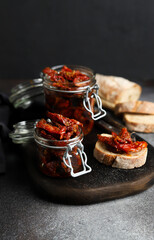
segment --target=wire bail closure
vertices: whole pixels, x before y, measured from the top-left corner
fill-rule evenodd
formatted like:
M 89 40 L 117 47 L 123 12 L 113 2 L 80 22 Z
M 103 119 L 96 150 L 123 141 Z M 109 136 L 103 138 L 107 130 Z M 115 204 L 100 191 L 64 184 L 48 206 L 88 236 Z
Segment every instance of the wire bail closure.
M 84 147 L 80 140 L 78 143 L 74 144 L 68 144 L 65 152 L 63 156 L 63 161 L 67 167 L 71 169 L 71 176 L 73 177 L 77 177 L 88 173 L 92 171 L 91 167 L 87 164 L 87 156 L 85 152 L 84 151 Z M 75 173 L 74 172 L 71 161 L 72 153 L 71 155 L 72 150 L 76 145 L 77 147 L 77 151 L 76 155 L 79 155 L 81 159 L 82 163 L 83 170 L 79 172 Z M 68 160 L 68 163 L 65 161 Z
M 103 109 L 102 108 L 102 103 L 101 99 L 98 94 L 99 87 L 98 84 L 95 84 L 95 85 L 90 88 L 90 87 L 87 88 L 85 96 L 83 100 L 83 104 L 86 110 L 91 113 L 91 117 L 93 120 L 97 120 L 101 118 L 105 117 L 106 113 L 107 112 Z M 97 113 L 94 113 L 91 108 L 90 99 L 93 98 L 96 100 L 96 103 L 98 111 Z M 90 97 L 89 98 L 89 93 L 91 93 L 92 92 L 92 93 Z M 94 89 L 97 92 L 92 91 Z

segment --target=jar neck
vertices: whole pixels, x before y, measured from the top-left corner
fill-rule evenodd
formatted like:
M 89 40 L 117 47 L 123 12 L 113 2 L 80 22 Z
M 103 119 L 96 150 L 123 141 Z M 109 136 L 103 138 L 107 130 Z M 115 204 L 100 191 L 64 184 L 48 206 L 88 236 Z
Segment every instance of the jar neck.
M 56 149 L 56 148 L 59 149 L 66 149 L 69 143 L 69 145 L 74 145 L 78 143 L 79 141 L 82 142 L 83 138 L 83 133 L 81 128 L 79 128 L 79 133 L 77 137 L 67 140 L 52 140 L 43 138 L 40 134 L 38 129 L 36 128 L 35 127 L 34 134 L 34 139 L 36 143 L 44 147 Z
M 96 82 L 94 73 L 92 69 L 82 66 L 73 65 L 69 65 L 67 66 L 73 70 L 77 70 L 86 75 L 90 78 L 89 79 L 85 81 L 80 82 L 75 84 L 71 82 L 63 83 L 62 86 L 57 87 L 54 86 L 54 82 L 51 81 L 49 76 L 46 74 L 41 73 L 41 78 L 42 76 L 44 88 L 46 88 L 49 90 L 61 92 L 74 93 L 85 92 L 87 88 L 88 87 L 92 87 Z M 52 67 L 52 69 L 58 71 L 56 72 L 60 72 L 63 66 L 64 65 L 62 65 L 58 66 Z

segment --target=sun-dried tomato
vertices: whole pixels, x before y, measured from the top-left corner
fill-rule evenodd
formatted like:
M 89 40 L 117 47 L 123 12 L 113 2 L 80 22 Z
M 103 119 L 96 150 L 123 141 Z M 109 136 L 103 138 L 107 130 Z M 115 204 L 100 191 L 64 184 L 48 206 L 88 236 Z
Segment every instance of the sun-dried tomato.
M 61 68 L 61 72 L 72 72 L 72 69 L 71 69 L 64 65 L 62 69 Z
M 45 119 L 41 119 L 36 125 L 37 128 L 42 129 L 46 131 L 47 131 L 48 134 L 52 134 L 53 136 L 55 135 L 59 135 L 59 138 L 62 139 L 64 134 L 66 131 L 66 127 L 64 126 L 60 128 L 57 127 L 52 125 L 53 124 L 48 123 Z
M 46 67 L 45 70 L 44 68 L 42 72 L 45 74 L 50 74 L 54 72 L 52 71 L 56 72 L 49 67 Z
M 78 70 L 73 70 L 64 65 L 60 72 L 58 72 L 54 70 L 49 67 L 46 67 L 42 72 L 45 74 L 47 74 L 51 81 L 55 83 L 54 84 L 55 87 L 64 88 L 66 89 L 69 82 L 72 82 L 75 87 L 77 83 L 80 83 L 85 81 L 89 79 L 89 77 L 85 74 L 82 73 Z
M 127 130 L 126 128 L 122 128 L 121 132 L 118 134 L 112 132 L 112 137 L 104 136 L 98 134 L 98 139 L 102 142 L 106 143 L 108 146 L 112 147 L 115 151 L 120 152 L 127 152 L 125 153 L 133 152 L 137 152 L 147 147 L 147 143 L 144 141 L 133 141 L 130 134 Z
M 60 114 L 58 114 L 49 112 L 48 111 L 47 116 L 51 121 L 52 122 L 44 120 L 46 119 L 42 119 L 36 124 L 36 128 L 40 129 L 40 133 L 42 137 L 53 140 L 57 139 L 58 140 L 66 139 L 67 140 L 78 135 L 79 126 L 82 126 L 82 124 L 78 121 L 74 119 L 71 119 L 64 117 Z
M 78 121 L 74 119 L 70 119 L 66 117 L 63 116 L 63 115 L 55 113 L 48 112 L 47 114 L 47 118 L 48 116 L 52 121 L 57 122 L 64 125 L 65 126 L 71 126 L 75 124 L 76 125 L 83 126 L 83 124 Z

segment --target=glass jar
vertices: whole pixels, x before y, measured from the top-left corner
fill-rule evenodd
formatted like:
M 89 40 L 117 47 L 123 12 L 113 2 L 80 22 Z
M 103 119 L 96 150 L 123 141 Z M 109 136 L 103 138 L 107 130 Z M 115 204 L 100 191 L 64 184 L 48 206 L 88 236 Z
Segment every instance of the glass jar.
M 83 123 L 83 131 L 85 135 L 89 133 L 92 129 L 94 124 L 94 120 L 96 120 L 102 117 L 107 113 L 101 108 L 102 104 L 100 99 L 98 95 L 98 86 L 95 79 L 94 72 L 89 68 L 81 66 L 66 65 L 73 70 L 78 70 L 89 77 L 89 79 L 85 81 L 79 83 L 79 85 L 75 85 L 71 82 L 65 86 L 65 84 L 61 87 L 53 86 L 53 82 L 49 80 L 51 78 L 46 74 L 41 73 L 41 77 L 43 78 L 43 82 L 45 99 L 46 109 L 52 112 L 61 114 L 66 117 L 75 119 Z M 51 68 L 59 73 L 64 65 L 60 65 Z M 98 113 L 94 114 L 94 107 L 95 99 L 97 104 L 97 112 Z
M 82 143 L 83 137 L 83 133 L 81 128 L 78 136 L 74 138 L 67 140 L 54 140 L 46 139 L 40 136 L 39 131 L 39 129 L 35 128 L 34 133 L 34 139 L 37 144 L 38 151 L 39 157 L 39 168 L 41 172 L 48 176 L 53 177 L 60 177 L 60 178 L 73 176 L 71 177 L 77 177 L 86 173 L 91 172 L 91 167 L 87 165 L 87 157 L 84 151 L 84 149 Z

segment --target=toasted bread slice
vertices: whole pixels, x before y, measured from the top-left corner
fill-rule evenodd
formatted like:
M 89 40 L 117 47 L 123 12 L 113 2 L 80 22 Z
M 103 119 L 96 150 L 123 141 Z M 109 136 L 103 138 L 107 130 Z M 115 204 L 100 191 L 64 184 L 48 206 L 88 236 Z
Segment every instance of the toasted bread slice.
M 134 101 L 138 100 L 141 94 L 142 89 L 141 86 L 124 78 L 120 77 L 111 76 L 107 76 L 99 74 L 96 74 L 96 81 L 99 86 L 99 94 L 102 99 L 108 102 L 116 105 L 118 103 L 130 101 Z
M 106 144 L 100 141 L 97 141 L 94 150 L 94 156 L 99 162 L 109 166 L 111 166 L 115 168 L 127 169 L 131 169 L 140 167 L 144 165 L 146 161 L 147 156 L 148 148 L 143 148 L 141 151 L 133 153 L 134 152 L 128 153 L 130 154 L 126 153 L 119 154 L 121 153 L 115 153 L 108 150 Z M 109 137 L 112 137 L 112 135 L 108 134 L 101 134 L 101 135 Z
M 124 118 L 125 124 L 130 131 L 144 132 L 147 133 L 154 132 L 154 115 L 137 114 L 124 114 Z
M 118 103 L 115 107 L 115 114 L 128 113 L 132 113 L 147 114 L 154 115 L 154 104 L 153 102 L 143 101 L 130 101 L 128 102 Z

